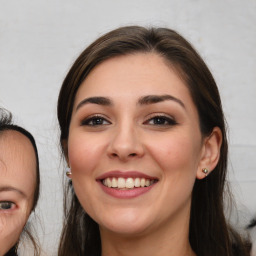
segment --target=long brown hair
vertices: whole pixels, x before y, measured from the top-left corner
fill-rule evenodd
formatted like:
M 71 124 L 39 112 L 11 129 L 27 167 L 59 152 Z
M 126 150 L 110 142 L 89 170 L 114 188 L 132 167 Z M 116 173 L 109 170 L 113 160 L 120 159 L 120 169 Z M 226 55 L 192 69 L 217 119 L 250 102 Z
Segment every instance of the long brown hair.
M 191 247 L 198 256 L 221 256 L 246 255 L 242 239 L 227 223 L 224 214 L 224 199 L 226 179 L 228 145 L 227 143 L 225 121 L 218 89 L 211 73 L 202 59 L 189 42 L 173 30 L 165 28 L 147 28 L 135 26 L 119 28 L 108 33 L 99 38 L 81 53 L 69 71 L 61 87 L 58 102 L 58 118 L 61 132 L 60 137 L 61 144 L 68 139 L 70 123 L 74 101 L 78 88 L 93 68 L 102 62 L 112 57 L 131 54 L 139 52 L 153 52 L 161 56 L 176 68 L 187 85 L 199 115 L 201 132 L 203 136 L 210 135 L 214 127 L 218 126 L 222 130 L 223 139 L 219 161 L 215 169 L 206 179 L 196 180 L 192 195 L 189 237 Z M 65 217 L 59 250 L 59 256 L 84 255 L 92 255 L 96 256 L 101 254 L 99 227 L 84 211 L 77 198 L 70 182 L 65 195 Z

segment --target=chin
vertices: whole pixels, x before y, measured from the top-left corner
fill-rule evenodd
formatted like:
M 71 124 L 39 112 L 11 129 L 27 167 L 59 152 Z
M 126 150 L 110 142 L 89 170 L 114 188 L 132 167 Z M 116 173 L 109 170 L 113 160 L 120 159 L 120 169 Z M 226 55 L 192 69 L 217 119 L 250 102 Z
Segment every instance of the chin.
M 129 237 L 130 236 L 134 237 L 134 235 L 139 235 L 145 233 L 147 229 L 147 227 L 140 225 L 141 226 L 136 225 L 132 225 L 129 223 L 122 223 L 122 225 L 117 225 L 107 226 L 101 227 L 100 225 L 100 230 L 105 230 L 112 233 L 116 234 L 119 236 L 125 236 Z
M 100 229 L 104 230 L 121 235 L 127 236 L 131 235 L 140 234 L 144 233 L 151 225 L 152 221 L 144 216 L 147 214 L 143 214 L 141 213 L 140 215 L 136 214 L 126 213 L 121 216 L 120 215 L 111 215 L 116 217 L 106 219 L 102 219 L 99 223 Z

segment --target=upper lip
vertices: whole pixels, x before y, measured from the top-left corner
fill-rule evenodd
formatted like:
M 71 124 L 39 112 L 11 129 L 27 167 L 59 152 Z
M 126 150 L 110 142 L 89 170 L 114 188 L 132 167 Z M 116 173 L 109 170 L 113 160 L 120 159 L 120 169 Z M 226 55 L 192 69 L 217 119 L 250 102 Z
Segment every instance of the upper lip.
M 127 171 L 113 170 L 115 171 L 110 171 L 103 174 L 97 177 L 96 180 L 104 180 L 104 179 L 113 177 L 118 178 L 120 177 L 125 178 L 143 178 L 153 180 L 159 180 L 157 179 L 159 178 L 155 177 L 136 171 Z

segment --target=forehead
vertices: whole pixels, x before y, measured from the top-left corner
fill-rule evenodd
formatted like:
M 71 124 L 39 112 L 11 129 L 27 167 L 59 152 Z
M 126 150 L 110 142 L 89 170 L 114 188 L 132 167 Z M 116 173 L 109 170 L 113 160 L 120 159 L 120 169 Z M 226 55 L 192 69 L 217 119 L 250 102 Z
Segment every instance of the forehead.
M 163 57 L 155 53 L 135 53 L 137 54 L 132 54 L 111 58 L 97 65 L 89 74 L 78 89 L 75 100 L 75 106 L 85 97 L 105 95 L 104 96 L 111 98 L 118 94 L 119 99 L 123 98 L 126 102 L 131 99 L 145 95 L 170 94 L 173 96 L 181 98 L 188 104 L 194 105 L 188 88 L 177 67 L 170 63 Z
M 10 130 L 4 131 L 0 134 L 0 174 L 1 178 L 0 181 L 0 185 L 11 185 L 18 188 L 22 190 L 29 195 L 33 192 L 35 186 L 36 176 L 36 158 L 35 154 L 34 149 L 29 139 L 25 136 L 17 131 Z

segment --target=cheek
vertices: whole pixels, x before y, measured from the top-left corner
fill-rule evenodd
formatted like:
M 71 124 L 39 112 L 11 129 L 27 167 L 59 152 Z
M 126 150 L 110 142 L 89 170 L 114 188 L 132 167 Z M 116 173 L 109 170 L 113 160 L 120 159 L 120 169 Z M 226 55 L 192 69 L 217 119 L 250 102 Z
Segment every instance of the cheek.
M 177 174 L 178 176 L 183 175 L 190 175 L 195 176 L 199 160 L 200 152 L 200 146 L 197 141 L 193 140 L 191 136 L 181 136 L 181 134 L 177 134 L 176 136 L 173 136 L 167 139 L 157 139 L 157 148 L 153 145 L 150 146 L 150 150 L 155 160 L 164 172 L 164 175 L 170 175 L 172 176 Z
M 159 197 L 159 204 L 164 205 L 162 208 L 163 212 L 167 215 L 169 214 L 171 210 L 175 211 L 185 206 L 189 208 L 192 190 L 195 182 L 199 156 L 199 150 L 198 143 L 194 143 L 191 137 L 183 136 L 175 136 L 168 140 L 158 140 L 158 147 L 151 145 L 150 151 L 152 156 L 160 169 L 162 174 L 162 197 Z
M 71 135 L 69 138 L 68 145 L 68 152 L 69 162 L 72 172 L 72 180 L 78 176 L 82 176 L 91 175 L 93 171 L 97 166 L 102 158 L 106 149 L 102 141 L 106 140 L 100 140 L 97 135 L 92 134 L 91 136 L 82 134 L 78 136 L 74 133 L 75 137 Z

